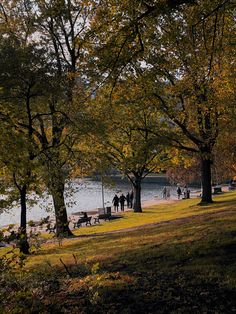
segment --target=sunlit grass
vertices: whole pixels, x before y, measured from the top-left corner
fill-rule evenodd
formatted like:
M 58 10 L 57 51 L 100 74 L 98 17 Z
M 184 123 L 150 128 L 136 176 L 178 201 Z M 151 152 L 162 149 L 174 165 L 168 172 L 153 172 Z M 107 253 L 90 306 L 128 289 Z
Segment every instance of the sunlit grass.
M 76 231 L 82 236 L 59 240 L 53 239 L 42 245 L 38 252 L 28 258 L 24 274 L 19 272 L 19 295 L 10 279 L 7 292 L 5 296 L 13 308 L 17 308 L 19 300 L 26 298 L 27 305 L 35 299 L 37 309 L 39 303 L 42 308 L 42 312 L 47 312 L 49 306 L 56 312 L 79 313 L 156 313 L 158 303 L 158 313 L 232 313 L 236 307 L 235 299 L 236 279 L 236 192 L 218 195 L 213 204 L 206 206 L 198 206 L 196 199 L 181 201 L 174 204 L 159 205 L 148 208 L 141 214 L 137 214 L 130 212 L 125 213 L 123 218 L 93 227 L 84 227 Z M 127 229 L 141 226 L 145 226 L 128 231 Z M 114 230 L 121 230 L 117 233 L 110 233 Z M 12 293 L 8 298 L 9 288 Z
M 157 205 L 146 209 L 140 214 L 129 212 L 124 213 L 123 218 L 93 226 L 83 227 L 75 231 L 74 234 L 79 235 L 87 235 L 100 234 L 93 237 L 86 237 L 67 239 L 60 241 L 55 240 L 55 242 L 42 245 L 40 252 L 35 256 L 31 257 L 28 264 L 29 267 L 48 261 L 54 265 L 60 265 L 60 257 L 68 263 L 74 263 L 73 253 L 81 262 L 102 260 L 110 258 L 115 258 L 116 255 L 125 252 L 131 252 L 154 243 L 157 245 L 172 245 L 184 243 L 190 243 L 208 236 L 213 232 L 215 233 L 215 223 L 225 224 L 228 218 L 220 217 L 216 217 L 213 223 L 209 225 L 192 223 L 184 224 L 177 228 L 168 221 L 195 216 L 200 218 L 202 214 L 219 213 L 234 208 L 236 197 L 236 192 L 227 194 L 223 194 L 216 197 L 216 202 L 207 206 L 197 206 L 199 200 L 195 199 L 181 201 L 173 204 Z M 160 224 L 157 233 L 155 225 L 146 229 L 138 230 L 131 232 L 122 232 L 122 229 L 140 227 L 138 226 L 161 222 L 167 222 L 167 224 Z M 106 235 L 105 233 L 114 231 L 121 230 L 120 234 L 110 234 Z M 204 214 L 201 219 L 204 221 Z
M 219 210 L 224 210 L 224 202 L 228 201 L 227 206 L 229 202 L 236 202 L 236 192 L 230 192 L 215 197 L 215 201 L 212 205 L 204 206 L 198 206 L 200 199 L 192 199 L 180 201 L 170 204 L 161 204 L 153 206 L 149 208 L 144 208 L 142 213 L 124 212 L 126 213 L 122 214 L 122 218 L 108 222 L 102 222 L 101 224 L 84 227 L 77 229 L 73 230 L 74 235 L 86 235 L 125 229 L 126 228 L 132 228 L 152 223 L 156 223 L 175 219 L 188 217 L 194 215 L 209 213 Z

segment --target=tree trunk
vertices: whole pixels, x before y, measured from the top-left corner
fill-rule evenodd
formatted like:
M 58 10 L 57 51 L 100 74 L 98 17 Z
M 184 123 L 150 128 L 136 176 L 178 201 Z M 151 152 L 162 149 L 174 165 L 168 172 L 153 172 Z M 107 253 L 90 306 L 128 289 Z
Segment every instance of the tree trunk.
M 201 159 L 201 168 L 202 186 L 202 198 L 200 204 L 203 204 L 212 203 L 212 195 L 211 176 L 211 159 L 203 156 Z
M 20 251 L 21 252 L 25 254 L 29 254 L 29 246 L 27 238 L 27 234 L 26 225 L 27 224 L 26 217 L 26 209 L 27 211 L 26 203 L 26 199 L 27 187 L 25 184 L 20 191 L 20 195 L 21 211 L 21 217 L 19 234 L 19 238 L 18 242 Z
M 67 214 L 67 212 L 64 199 L 64 181 L 59 179 L 58 176 L 56 176 L 52 178 L 53 183 L 53 187 L 50 189 L 52 195 L 55 212 L 56 224 L 56 235 L 57 237 L 61 236 L 66 237 L 71 236 L 73 235 L 70 229 L 69 228 L 69 224 Z
M 133 189 L 134 195 L 133 206 L 134 212 L 138 212 L 140 213 L 142 212 L 141 201 L 141 178 L 135 178 L 135 181 L 133 183 Z

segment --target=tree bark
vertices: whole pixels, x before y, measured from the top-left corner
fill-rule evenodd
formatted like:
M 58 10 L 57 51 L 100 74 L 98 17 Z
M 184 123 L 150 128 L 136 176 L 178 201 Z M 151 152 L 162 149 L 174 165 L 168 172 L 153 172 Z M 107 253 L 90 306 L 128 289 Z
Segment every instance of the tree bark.
M 140 213 L 142 212 L 141 201 L 141 178 L 135 178 L 134 182 L 133 183 L 133 189 L 134 195 L 133 208 L 134 212 L 138 212 Z
M 203 156 L 201 158 L 201 168 L 202 186 L 202 198 L 200 204 L 204 204 L 211 203 L 213 202 L 212 197 L 211 175 L 211 159 Z
M 56 236 L 58 237 L 60 236 L 65 237 L 72 236 L 73 234 L 69 228 L 69 224 L 68 220 L 66 207 L 64 199 L 64 184 L 65 186 L 64 180 L 60 179 L 61 175 L 54 176 L 52 174 L 52 187 L 51 185 L 50 191 L 52 195 L 55 212 L 56 224 Z
M 27 187 L 25 184 L 20 191 L 20 195 L 21 211 L 21 217 L 19 234 L 19 238 L 18 242 L 20 251 L 21 252 L 25 254 L 29 254 L 29 246 L 27 238 L 27 234 L 26 223 L 27 225 L 26 216 L 27 209 L 26 205 L 26 201 Z

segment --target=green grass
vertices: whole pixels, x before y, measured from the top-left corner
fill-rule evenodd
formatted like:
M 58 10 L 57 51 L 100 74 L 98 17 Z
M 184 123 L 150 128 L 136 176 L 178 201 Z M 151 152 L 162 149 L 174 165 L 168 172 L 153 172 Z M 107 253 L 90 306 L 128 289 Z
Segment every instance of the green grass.
M 219 196 L 215 197 L 215 202 L 213 205 L 203 206 L 196 206 L 200 200 L 198 199 L 192 199 L 180 201 L 173 204 L 162 204 L 143 209 L 143 213 L 139 214 L 140 213 L 126 212 L 123 214 L 123 218 L 108 222 L 103 222 L 102 224 L 89 226 L 85 228 L 81 228 L 73 230 L 73 233 L 78 236 L 81 235 L 88 235 L 125 229 L 126 228 L 132 228 L 141 226 L 146 224 L 162 222 L 168 220 L 183 218 L 195 215 L 203 214 L 214 211 L 221 210 L 224 208 L 224 203 L 227 202 L 228 207 L 230 202 L 234 202 L 236 198 L 234 192 L 230 192 L 232 193 L 223 194 Z
M 29 258 L 26 267 L 26 273 L 14 276 L 14 284 L 12 289 L 12 276 L 1 283 L 1 287 L 7 287 L 7 292 L 2 294 L 4 310 L 20 312 L 20 307 L 29 308 L 29 312 L 56 313 L 208 313 L 232 313 L 236 311 L 236 192 L 229 192 L 216 197 L 213 204 L 206 206 L 198 206 L 196 199 L 181 201 L 174 204 L 154 206 L 146 209 L 142 214 L 127 212 L 122 219 L 109 222 L 93 227 L 85 227 L 77 230 L 75 234 L 86 236 L 70 239 L 66 239 L 59 243 L 44 244 L 37 253 Z M 152 224 L 139 229 L 127 232 L 125 228 L 132 228 Z M 121 229 L 120 233 L 107 234 L 105 233 Z

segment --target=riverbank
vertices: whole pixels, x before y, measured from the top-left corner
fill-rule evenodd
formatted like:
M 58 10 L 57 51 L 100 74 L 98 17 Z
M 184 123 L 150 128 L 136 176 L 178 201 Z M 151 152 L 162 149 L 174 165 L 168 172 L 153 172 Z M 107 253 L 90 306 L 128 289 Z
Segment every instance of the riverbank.
M 103 206 L 102 190 L 101 181 L 97 181 L 86 179 L 82 180 L 76 180 L 66 186 L 65 193 L 65 200 L 68 216 L 75 212 L 84 211 L 92 211 L 95 209 Z M 37 199 L 37 203 L 32 204 L 32 202 L 27 205 L 27 221 L 33 220 L 34 221 L 39 221 L 43 218 L 49 215 L 53 216 L 54 212 L 52 196 L 46 194 Z M 104 194 L 104 200 L 105 206 L 112 206 L 112 200 L 115 194 L 120 195 L 122 192 L 125 196 L 132 188 L 130 183 L 118 179 L 112 184 L 104 184 L 103 190 Z M 152 199 L 157 195 L 160 195 L 163 188 L 163 184 L 157 181 L 154 183 L 142 183 L 142 201 L 146 201 Z M 12 224 L 18 224 L 20 220 L 20 206 L 19 204 L 7 212 L 0 213 L 0 227 Z M 171 194 L 176 193 L 176 189 L 174 186 L 171 190 Z M 34 194 L 30 198 L 31 201 L 35 199 Z
M 173 189 L 169 199 L 165 199 L 161 198 L 161 192 L 160 190 L 157 196 L 157 194 L 152 197 L 148 200 L 144 200 L 142 203 L 142 208 L 144 209 L 152 206 L 156 206 L 168 204 L 172 204 L 177 203 L 182 201 L 182 199 L 178 200 L 176 192 L 175 189 Z M 42 220 L 32 221 L 34 222 L 34 226 L 32 226 L 32 222 L 31 221 L 31 226 L 28 226 L 28 232 L 39 233 L 48 233 L 47 229 L 49 224 L 52 228 L 55 223 L 55 218 L 51 215 L 49 220 L 47 224 L 41 224 Z M 70 228 L 74 231 L 75 230 L 74 225 L 78 220 L 79 215 L 82 211 L 86 211 L 88 215 L 92 217 L 92 223 L 97 215 L 98 210 L 96 208 L 89 210 L 88 211 L 84 210 L 83 210 L 69 214 L 68 215 L 68 219 L 70 223 Z M 191 199 L 198 198 L 199 198 L 200 194 L 200 190 L 191 190 L 191 195 L 190 193 Z M 12 230 L 17 231 L 19 224 L 14 224 L 14 229 Z M 132 212 L 132 209 L 125 207 L 125 212 Z M 124 212 L 118 211 L 120 212 L 116 213 L 112 210 L 112 214 L 114 215 L 118 214 L 119 215 L 123 213 Z M 0 229 L 4 229 L 8 228 L 9 224 L 4 226 L 0 227 Z M 228 186 L 224 186 L 223 189 L 224 192 L 228 190 Z M 82 228 L 82 230 L 86 229 L 87 228 Z M 112 209 L 113 210 L 113 206 Z

